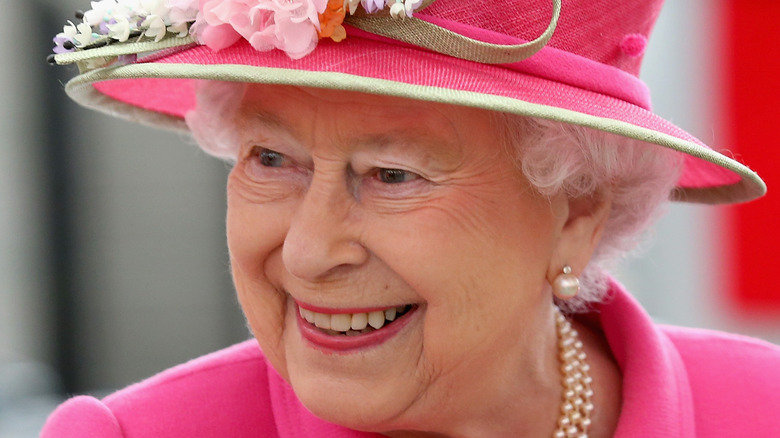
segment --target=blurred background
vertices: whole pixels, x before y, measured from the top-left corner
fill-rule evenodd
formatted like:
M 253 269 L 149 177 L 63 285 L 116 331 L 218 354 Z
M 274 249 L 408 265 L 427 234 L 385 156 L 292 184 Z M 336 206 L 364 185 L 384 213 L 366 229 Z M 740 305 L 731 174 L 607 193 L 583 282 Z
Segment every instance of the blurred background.
M 9 0 L 0 19 L 0 97 L 0 348 L 0 438 L 35 437 L 47 414 L 68 395 L 76 393 L 105 394 L 183 361 L 249 338 L 231 286 L 224 232 L 226 165 L 204 155 L 188 138 L 124 123 L 77 107 L 64 94 L 63 83 L 75 74 L 75 68 L 50 68 L 44 61 L 52 46 L 51 39 L 77 9 L 89 9 L 87 0 Z M 776 218 L 780 209 L 778 151 L 773 130 L 780 120 L 775 109 L 780 95 L 780 47 L 771 39 L 777 27 L 770 18 L 780 16 L 780 3 L 770 0 L 676 0 L 665 5 L 646 55 L 642 76 L 653 91 L 654 110 L 707 143 L 729 151 L 758 170 L 770 187 L 770 195 L 748 206 L 728 207 L 673 205 L 656 228 L 643 255 L 627 263 L 616 273 L 657 320 L 673 324 L 719 329 L 755 336 L 780 344 L 780 290 L 768 281 L 776 272 L 775 261 L 780 259 L 780 236 Z

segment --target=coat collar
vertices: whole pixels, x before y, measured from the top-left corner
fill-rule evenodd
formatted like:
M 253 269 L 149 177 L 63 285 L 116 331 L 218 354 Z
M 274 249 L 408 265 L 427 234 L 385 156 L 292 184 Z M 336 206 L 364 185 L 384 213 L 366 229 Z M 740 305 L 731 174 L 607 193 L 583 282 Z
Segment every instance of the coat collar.
M 616 438 L 668 437 L 695 438 L 695 422 L 692 396 L 686 368 L 674 344 L 652 321 L 635 299 L 628 294 L 620 284 L 612 280 L 610 286 L 610 297 L 605 304 L 600 305 L 598 317 L 607 340 L 623 375 L 623 398 L 621 412 L 615 435 Z

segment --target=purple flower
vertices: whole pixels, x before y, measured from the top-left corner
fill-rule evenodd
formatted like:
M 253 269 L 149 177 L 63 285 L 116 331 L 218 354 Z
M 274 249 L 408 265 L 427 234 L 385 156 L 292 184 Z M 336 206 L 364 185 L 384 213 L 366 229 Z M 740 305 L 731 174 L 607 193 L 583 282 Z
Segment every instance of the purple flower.
M 116 19 L 112 18 L 109 22 L 103 21 L 101 21 L 99 25 L 100 33 L 100 34 L 104 35 L 108 35 L 110 32 L 109 25 L 117 24 L 116 23 Z
M 367 13 L 374 13 L 385 8 L 385 0 L 361 0 L 361 4 Z
M 67 37 L 64 33 L 60 33 L 52 40 L 57 45 L 53 49 L 54 54 L 58 54 L 72 52 L 76 49 L 71 38 Z M 66 42 L 70 42 L 70 48 L 65 48 L 64 45 Z

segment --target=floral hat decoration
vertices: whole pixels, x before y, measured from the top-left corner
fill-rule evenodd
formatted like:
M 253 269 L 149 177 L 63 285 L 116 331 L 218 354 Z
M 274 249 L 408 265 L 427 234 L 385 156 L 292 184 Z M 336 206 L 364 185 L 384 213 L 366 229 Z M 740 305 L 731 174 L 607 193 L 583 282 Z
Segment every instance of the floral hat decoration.
M 711 203 L 744 202 L 764 195 L 766 188 L 762 180 L 746 166 L 713 150 L 683 130 L 652 113 L 648 88 L 638 78 L 642 57 L 663 0 L 103 0 L 91 2 L 91 9 L 77 14 L 54 39 L 55 46 L 49 62 L 60 65 L 77 64 L 80 74 L 67 83 L 65 92 L 82 105 L 142 123 L 186 131 L 184 116 L 196 106 L 195 88 L 199 79 L 318 87 L 462 105 L 582 125 L 683 152 L 684 164 L 673 199 Z
M 54 54 L 59 54 L 102 47 L 131 40 L 137 41 L 152 40 L 157 43 L 167 37 L 177 37 L 169 43 L 174 46 L 196 41 L 216 51 L 226 48 L 243 38 L 258 51 L 281 50 L 293 59 L 298 59 L 312 52 L 321 38 L 329 38 L 337 42 L 346 38 L 346 30 L 342 25 L 348 9 L 353 15 L 359 5 L 370 14 L 388 8 L 392 17 L 409 16 L 420 6 L 423 0 L 388 0 L 363 0 L 260 0 L 254 1 L 232 0 L 101 0 L 91 3 L 92 9 L 85 12 L 77 12 L 76 18 L 84 21 L 79 25 L 69 22 L 55 38 Z M 105 58 L 101 61 L 91 61 L 87 66 L 94 67 L 111 61 Z

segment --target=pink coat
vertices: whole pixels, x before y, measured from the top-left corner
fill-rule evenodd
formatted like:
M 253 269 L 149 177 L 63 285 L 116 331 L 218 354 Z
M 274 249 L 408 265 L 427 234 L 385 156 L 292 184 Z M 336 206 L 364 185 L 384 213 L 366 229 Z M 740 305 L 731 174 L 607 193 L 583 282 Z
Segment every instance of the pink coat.
M 623 405 L 615 436 L 628 438 L 715 437 L 780 437 L 780 347 L 750 338 L 714 332 L 655 325 L 632 297 L 614 284 L 611 300 L 596 314 L 623 374 Z M 41 434 L 42 438 L 119 438 L 332 437 L 372 437 L 377 435 L 354 431 L 317 419 L 302 406 L 291 389 L 273 370 L 254 341 L 248 341 L 168 370 L 100 400 L 87 396 L 73 397 L 52 413 Z

